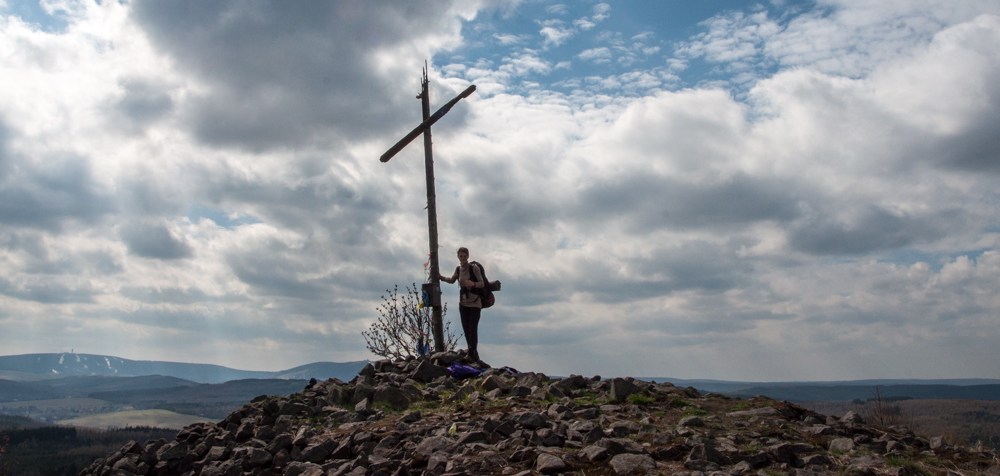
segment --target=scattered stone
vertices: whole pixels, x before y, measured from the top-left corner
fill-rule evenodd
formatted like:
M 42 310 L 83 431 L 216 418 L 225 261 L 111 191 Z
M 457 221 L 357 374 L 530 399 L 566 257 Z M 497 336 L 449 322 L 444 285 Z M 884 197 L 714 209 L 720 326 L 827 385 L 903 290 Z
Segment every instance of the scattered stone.
M 849 438 L 838 438 L 831 441 L 828 448 L 831 453 L 845 453 L 849 452 L 854 449 L 855 443 L 853 439 Z
M 727 415 L 732 416 L 776 416 L 781 414 L 778 410 L 772 407 L 764 407 L 756 409 L 741 411 L 731 412 Z
M 700 427 L 704 426 L 704 421 L 700 417 L 696 416 L 690 416 L 680 419 L 679 426 L 688 427 Z
M 849 424 L 865 424 L 864 420 L 861 416 L 856 413 L 852 411 L 848 411 L 839 421 L 840 423 Z

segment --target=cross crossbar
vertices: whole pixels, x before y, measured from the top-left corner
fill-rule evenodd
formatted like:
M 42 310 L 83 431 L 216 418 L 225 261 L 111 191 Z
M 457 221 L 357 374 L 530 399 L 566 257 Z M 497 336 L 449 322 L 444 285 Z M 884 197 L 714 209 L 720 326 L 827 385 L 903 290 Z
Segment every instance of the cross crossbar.
M 451 109 L 458 101 L 471 95 L 476 89 L 476 85 L 471 85 L 456 97 L 440 108 L 429 118 L 414 129 L 389 149 L 380 157 L 380 161 L 384 163 L 388 161 L 423 132 L 430 127 L 451 110 Z

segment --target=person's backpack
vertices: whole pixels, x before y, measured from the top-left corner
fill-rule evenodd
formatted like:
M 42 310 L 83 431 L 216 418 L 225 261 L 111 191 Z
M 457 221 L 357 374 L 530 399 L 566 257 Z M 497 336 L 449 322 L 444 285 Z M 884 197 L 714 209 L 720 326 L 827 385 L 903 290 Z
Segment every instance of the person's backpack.
M 492 292 L 501 290 L 501 285 L 500 281 L 490 281 L 487 277 L 483 266 L 479 263 L 475 261 L 470 261 L 470 265 L 478 267 L 481 276 L 486 284 L 481 288 L 474 288 L 471 290 L 480 296 L 482 307 L 483 309 L 491 307 L 495 304 L 495 296 Z M 470 272 L 470 279 L 474 282 L 478 282 L 474 272 Z M 459 272 L 457 268 L 456 273 Z

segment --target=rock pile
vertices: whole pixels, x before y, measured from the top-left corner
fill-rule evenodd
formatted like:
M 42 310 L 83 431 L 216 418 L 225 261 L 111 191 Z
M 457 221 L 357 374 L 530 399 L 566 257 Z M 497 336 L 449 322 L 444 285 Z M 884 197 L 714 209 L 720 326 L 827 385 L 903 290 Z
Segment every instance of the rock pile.
M 922 439 L 904 428 L 875 429 L 851 412 L 841 419 L 820 415 L 795 405 L 760 397 L 744 400 L 631 379 L 572 376 L 555 380 L 539 373 L 512 373 L 490 368 L 479 378 L 461 381 L 451 378 L 445 366 L 465 356 L 455 353 L 441 353 L 424 360 L 382 361 L 367 365 L 351 383 L 333 379 L 313 384 L 295 395 L 258 397 L 220 422 L 195 424 L 182 429 L 173 441 L 130 442 L 116 452 L 94 462 L 81 476 L 135 475 L 268 476 L 421 476 L 569 474 L 592 475 L 672 474 L 686 476 L 758 476 L 875 475 L 908 476 L 999 474 L 995 453 L 951 445 L 940 438 Z

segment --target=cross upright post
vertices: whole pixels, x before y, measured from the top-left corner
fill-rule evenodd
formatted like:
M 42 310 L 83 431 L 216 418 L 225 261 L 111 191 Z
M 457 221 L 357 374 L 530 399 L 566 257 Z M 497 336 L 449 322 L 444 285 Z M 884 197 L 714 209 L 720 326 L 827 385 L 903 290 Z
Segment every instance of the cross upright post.
M 470 86 L 458 96 L 451 100 L 432 115 L 430 113 L 429 84 L 426 65 L 422 75 L 421 93 L 418 97 L 421 101 L 423 122 L 382 155 L 380 161 L 385 163 L 414 139 L 422 133 L 424 142 L 429 240 L 429 269 L 431 290 L 430 294 L 432 313 L 432 332 L 435 345 L 435 352 L 443 352 L 445 348 L 441 299 L 440 298 L 440 271 L 438 253 L 438 237 L 436 203 L 433 164 L 431 125 L 442 117 L 460 100 L 469 96 L 476 88 L 474 84 Z
M 424 146 L 429 237 L 429 270 L 432 293 L 438 295 L 431 298 L 432 302 L 432 330 L 436 353 L 445 351 L 443 325 L 442 306 L 440 300 L 440 271 L 438 255 L 438 238 L 435 185 L 434 178 L 431 127 L 427 126 L 423 133 Z M 425 68 L 422 80 L 422 90 L 420 95 L 423 121 L 427 122 L 430 117 L 429 88 L 429 82 Z

